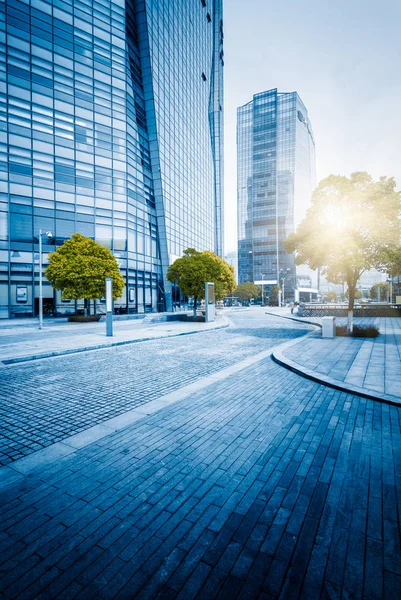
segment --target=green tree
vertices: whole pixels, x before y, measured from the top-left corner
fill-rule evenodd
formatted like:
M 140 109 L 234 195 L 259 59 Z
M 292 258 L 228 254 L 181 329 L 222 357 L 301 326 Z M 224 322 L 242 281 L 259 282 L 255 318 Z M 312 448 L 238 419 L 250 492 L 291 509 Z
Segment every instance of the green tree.
M 124 281 L 115 258 L 109 249 L 97 243 L 92 239 L 76 232 L 54 252 L 49 255 L 49 265 L 45 272 L 46 277 L 55 289 L 62 291 L 62 297 L 76 300 L 84 298 L 85 302 L 85 315 L 88 311 L 88 300 L 94 300 L 105 296 L 105 277 L 111 277 L 113 284 L 113 299 L 115 300 L 120 297 L 124 286 Z
M 361 274 L 366 270 L 373 268 L 385 270 L 389 262 L 388 249 L 398 247 L 400 239 L 400 225 L 401 193 L 396 191 L 394 178 L 381 177 L 376 182 L 366 172 L 357 172 L 348 177 L 331 175 L 320 182 L 312 197 L 312 203 L 305 218 L 294 234 L 290 235 L 286 242 L 287 252 L 296 252 L 296 264 L 306 264 L 313 269 L 323 267 L 322 272 L 330 282 L 338 284 L 346 282 L 349 291 L 348 306 L 348 331 L 353 332 L 353 314 L 356 286 Z
M 357 300 L 361 299 L 363 296 L 362 290 L 356 289 L 354 293 L 354 299 Z M 347 299 L 349 299 L 349 295 L 348 288 L 345 292 L 344 297 Z
M 385 299 L 388 292 L 389 287 L 388 284 L 384 283 L 378 283 L 372 286 L 370 290 L 370 298 L 377 300 L 379 296 L 379 288 L 380 290 L 380 298 L 381 300 Z
M 333 301 L 337 301 L 337 294 L 336 292 L 331 290 L 332 291 L 328 291 L 327 296 L 327 301 L 329 302 Z
M 396 247 L 392 247 L 387 249 L 387 259 L 386 270 L 389 275 L 393 277 L 401 275 L 401 244 Z
M 270 290 L 269 299 L 269 305 L 272 306 L 278 306 L 279 300 L 279 296 L 280 288 L 278 285 L 274 285 Z
M 184 251 L 184 255 L 169 266 L 167 273 L 167 277 L 168 281 L 177 284 L 180 288 L 183 295 L 194 297 L 194 314 L 196 317 L 196 305 L 198 300 L 204 299 L 204 290 L 205 282 L 213 282 L 215 286 L 215 296 L 217 300 L 220 300 L 229 294 L 234 290 L 236 285 L 233 267 L 214 253 L 210 251 L 199 252 L 192 248 L 190 248 Z
M 249 300 L 260 297 L 261 293 L 261 288 L 251 282 L 244 282 L 237 287 L 233 295 L 239 297 L 244 300 Z

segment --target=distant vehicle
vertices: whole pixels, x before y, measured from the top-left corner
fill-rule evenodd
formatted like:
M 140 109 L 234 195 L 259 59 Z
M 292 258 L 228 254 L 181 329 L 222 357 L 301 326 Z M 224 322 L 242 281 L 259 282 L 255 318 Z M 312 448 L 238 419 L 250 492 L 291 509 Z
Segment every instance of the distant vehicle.
M 226 297 L 224 300 L 224 305 L 228 307 L 237 306 L 242 306 L 241 302 L 239 297 Z

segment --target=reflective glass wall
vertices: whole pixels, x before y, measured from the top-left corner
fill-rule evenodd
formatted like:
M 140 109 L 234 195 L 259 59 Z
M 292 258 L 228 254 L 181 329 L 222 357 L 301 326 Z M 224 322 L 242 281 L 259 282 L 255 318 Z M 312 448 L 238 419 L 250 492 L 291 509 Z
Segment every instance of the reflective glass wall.
M 293 297 L 296 284 L 296 273 L 293 255 L 288 255 L 284 247 L 284 241 L 304 216 L 315 185 L 315 147 L 312 129 L 306 109 L 297 93 L 280 93 L 275 89 L 254 96 L 251 102 L 238 109 L 237 134 L 238 192 L 238 260 L 239 282 L 252 281 L 284 282 L 285 299 Z
M 211 2 L 176 0 L 172 2 L 108 0 L 10 0 L 0 4 L 0 96 L 1 116 L 0 141 L 0 317 L 37 314 L 39 266 L 38 247 L 39 229 L 52 234 L 43 236 L 43 261 L 46 266 L 48 253 L 77 231 L 91 237 L 113 250 L 127 285 L 115 306 L 119 312 L 138 312 L 162 310 L 166 307 L 163 278 L 171 256 L 191 245 L 201 250 L 214 247 L 215 217 L 214 168 L 209 117 L 215 7 Z M 64 302 L 44 281 L 45 312 L 73 312 L 77 308 L 73 302 Z M 149 44 L 153 44 L 151 62 L 148 53 Z M 194 39 L 199 41 L 195 47 L 190 45 Z
M 222 0 L 147 0 L 136 4 L 142 5 L 140 36 L 141 45 L 148 49 L 144 54 L 144 86 L 149 120 L 149 132 L 160 240 L 162 267 L 164 275 L 169 264 L 182 254 L 187 247 L 222 252 L 223 210 L 222 194 L 223 108 L 223 46 Z M 164 279 L 167 306 L 171 297 L 171 285 Z

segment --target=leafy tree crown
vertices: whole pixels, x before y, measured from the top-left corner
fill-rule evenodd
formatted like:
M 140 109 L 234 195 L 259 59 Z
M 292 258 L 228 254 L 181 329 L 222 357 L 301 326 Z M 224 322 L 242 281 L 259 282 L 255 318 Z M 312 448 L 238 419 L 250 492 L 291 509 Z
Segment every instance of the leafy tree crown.
M 124 286 L 124 281 L 115 258 L 109 249 L 97 243 L 92 239 L 76 232 L 54 252 L 49 255 L 49 265 L 46 270 L 45 275 L 54 288 L 62 291 L 63 298 L 76 299 L 96 299 L 105 296 L 105 277 L 111 277 L 113 282 L 113 299 L 115 300 L 120 297 Z
M 312 270 L 323 266 L 322 273 L 333 283 L 347 283 L 349 291 L 349 310 L 353 309 L 357 282 L 364 271 L 372 268 L 388 270 L 393 249 L 400 247 L 400 227 L 401 193 L 396 191 L 394 178 L 381 177 L 376 182 L 367 172 L 357 172 L 348 177 L 331 175 L 320 182 L 312 197 L 312 204 L 296 232 L 289 236 L 285 243 L 288 252 L 295 252 L 295 264 L 307 264 Z M 349 326 L 352 331 L 351 320 Z
M 290 235 L 286 242 L 287 252 L 296 252 L 296 264 L 307 264 L 313 269 L 323 267 L 322 273 L 327 275 L 328 280 L 334 283 L 351 282 L 358 280 L 362 272 L 370 268 L 385 269 L 389 261 L 388 251 L 400 245 L 400 225 L 401 193 L 395 190 L 395 178 L 380 177 L 378 181 L 374 181 L 371 176 L 364 172 L 351 173 L 350 178 L 332 175 L 321 181 L 312 197 L 312 203 L 305 218 L 294 234 Z
M 244 282 L 238 286 L 234 292 L 234 296 L 237 296 L 245 300 L 249 300 L 254 298 L 258 298 L 261 294 L 261 288 L 251 282 Z
M 167 280 L 178 285 L 185 296 L 193 296 L 198 299 L 204 299 L 205 289 L 204 291 L 205 282 L 213 282 L 215 286 L 215 295 L 217 300 L 220 300 L 232 292 L 236 285 L 233 267 L 214 253 L 210 251 L 199 252 L 192 248 L 185 250 L 183 256 L 175 261 L 169 268 L 167 274 Z
M 380 288 L 380 293 L 381 299 L 383 299 L 387 293 L 389 288 L 388 284 L 384 282 L 380 282 L 382 283 L 377 283 L 372 286 L 370 290 L 370 297 L 373 299 L 378 299 L 378 295 L 379 295 L 378 291 Z
M 280 288 L 278 285 L 275 285 L 271 287 L 269 297 L 269 304 L 270 306 L 274 306 L 278 305 Z

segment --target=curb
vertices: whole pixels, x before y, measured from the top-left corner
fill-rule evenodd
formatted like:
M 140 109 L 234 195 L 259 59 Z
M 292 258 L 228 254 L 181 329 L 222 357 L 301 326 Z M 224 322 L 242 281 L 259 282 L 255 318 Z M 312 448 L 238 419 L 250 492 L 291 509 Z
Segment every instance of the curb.
M 283 351 L 301 341 L 297 338 L 286 343 L 272 350 L 271 358 L 275 362 L 280 365 L 305 378 L 334 389 L 384 403 L 400 407 L 401 405 L 401 399 L 387 394 L 382 394 L 378 392 L 370 392 L 359 386 L 344 383 L 323 374 L 317 375 L 316 372 L 301 366 L 285 356 Z M 312 332 L 302 337 L 301 340 L 316 333 Z
M 162 339 L 209 332 L 223 329 L 229 327 L 230 323 L 226 323 L 217 327 L 201 330 L 183 332 L 144 338 L 99 344 L 80 348 L 63 350 L 22 357 L 0 360 L 0 366 L 7 366 L 37 360 L 67 355 L 95 350 L 120 346 Z
M 322 324 L 314 322 L 295 317 L 291 317 L 268 312 L 265 311 L 265 314 L 278 317 L 285 319 L 291 320 L 300 323 L 304 323 L 316 326 L 317 327 L 322 328 Z

